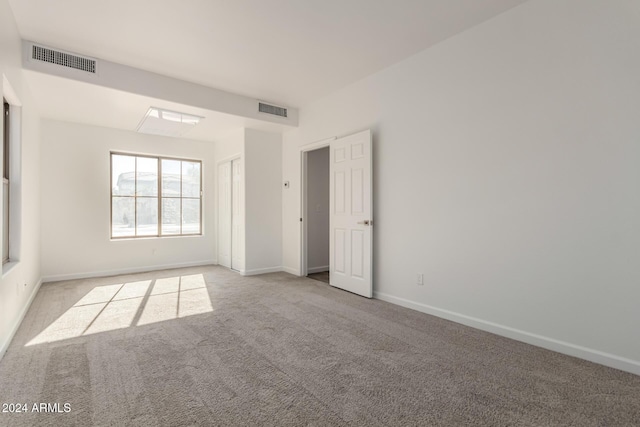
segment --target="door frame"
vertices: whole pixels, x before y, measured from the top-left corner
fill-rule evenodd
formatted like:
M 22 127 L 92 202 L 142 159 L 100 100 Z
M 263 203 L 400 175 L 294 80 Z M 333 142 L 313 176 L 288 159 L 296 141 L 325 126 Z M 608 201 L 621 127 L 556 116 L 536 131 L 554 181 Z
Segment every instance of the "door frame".
M 301 181 L 300 196 L 301 203 L 300 210 L 300 276 L 305 278 L 308 274 L 308 230 L 306 217 L 308 219 L 307 204 L 307 180 L 306 176 L 307 170 L 307 158 L 309 152 L 330 146 L 331 142 L 338 138 L 336 136 L 304 145 L 300 149 L 300 183 Z M 331 259 L 329 261 L 331 266 Z

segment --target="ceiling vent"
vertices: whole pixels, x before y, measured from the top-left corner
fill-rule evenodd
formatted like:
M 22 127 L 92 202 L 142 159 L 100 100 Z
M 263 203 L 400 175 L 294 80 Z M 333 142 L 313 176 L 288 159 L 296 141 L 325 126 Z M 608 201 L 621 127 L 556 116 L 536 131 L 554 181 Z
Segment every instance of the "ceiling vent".
M 96 73 L 96 60 L 71 54 L 56 50 L 40 46 L 33 44 L 31 51 L 31 59 L 79 70 L 94 74 Z
M 278 116 L 287 118 L 287 109 L 283 107 L 276 106 L 260 102 L 259 103 L 259 112 Z

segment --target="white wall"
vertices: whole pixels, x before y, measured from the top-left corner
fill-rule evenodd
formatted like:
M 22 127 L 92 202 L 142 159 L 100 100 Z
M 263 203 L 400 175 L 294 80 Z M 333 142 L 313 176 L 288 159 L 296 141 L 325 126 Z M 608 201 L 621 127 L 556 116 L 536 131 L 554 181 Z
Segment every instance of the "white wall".
M 0 358 L 4 354 L 14 334 L 41 282 L 40 265 L 40 161 L 39 153 L 40 145 L 40 117 L 28 88 L 24 83 L 21 65 L 20 37 L 13 19 L 13 15 L 6 0 L 0 0 L 0 79 L 0 90 L 10 103 L 18 101 L 20 105 L 15 111 L 21 116 L 22 126 L 18 129 L 12 129 L 13 132 L 19 131 L 21 142 L 21 151 L 13 153 L 20 159 L 12 165 L 12 183 L 11 206 L 13 214 L 9 217 L 13 228 L 17 227 L 19 241 L 12 241 L 11 255 L 13 262 L 4 266 L 0 284 Z M 2 134 L 2 121 L 0 121 L 0 134 Z
M 307 235 L 307 269 L 309 273 L 324 271 L 329 271 L 329 256 L 330 252 L 329 243 L 330 232 L 329 225 L 330 184 L 329 167 L 329 146 L 319 149 L 308 152 L 307 157 L 306 179 L 307 185 L 307 213 L 306 217 Z
M 98 127 L 45 120 L 43 124 L 42 161 L 42 268 L 45 281 L 152 269 L 215 263 L 215 161 L 213 144 L 180 139 L 169 138 Z M 203 161 L 203 236 L 110 240 L 110 151 L 116 151 L 195 159 Z
M 377 297 L 492 331 L 640 374 L 640 341 L 638 337 L 640 289 L 640 142 L 640 11 L 637 0 L 606 2 L 597 0 L 531 1 L 314 103 L 300 109 L 300 128 L 284 134 L 283 179 L 291 181 L 292 189 L 283 193 L 283 260 L 285 269 L 299 270 L 300 146 L 328 137 L 372 128 L 374 136 L 374 286 Z M 416 286 L 416 273 L 424 273 L 425 286 Z
M 231 132 L 227 135 L 219 140 L 215 144 L 215 158 L 217 163 L 227 161 L 238 157 L 242 158 L 244 155 L 244 137 L 245 131 L 242 127 Z
M 278 134 L 249 129 L 245 129 L 245 232 L 246 264 L 244 274 L 257 274 L 281 270 L 282 262 L 282 152 L 282 137 Z

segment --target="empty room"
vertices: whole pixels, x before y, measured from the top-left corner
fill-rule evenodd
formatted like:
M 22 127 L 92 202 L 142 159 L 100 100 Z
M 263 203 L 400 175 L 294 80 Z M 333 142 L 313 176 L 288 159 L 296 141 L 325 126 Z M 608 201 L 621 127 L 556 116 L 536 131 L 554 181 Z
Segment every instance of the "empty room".
M 0 426 L 508 426 L 640 426 L 640 3 L 636 0 L 237 0 L 111 0 L 0 0 L 0 64 L 2 100 L 2 275 L 0 281 Z

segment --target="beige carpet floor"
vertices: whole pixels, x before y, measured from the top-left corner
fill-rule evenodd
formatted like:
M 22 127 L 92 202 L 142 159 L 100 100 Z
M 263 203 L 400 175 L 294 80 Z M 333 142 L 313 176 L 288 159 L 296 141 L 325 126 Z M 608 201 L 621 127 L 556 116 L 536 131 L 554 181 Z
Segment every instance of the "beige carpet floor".
M 0 413 L 0 426 L 192 426 L 312 425 L 317 426 L 627 426 L 640 425 L 640 377 L 503 338 L 377 300 L 369 300 L 333 288 L 321 282 L 281 273 L 246 278 L 219 267 L 205 267 L 47 284 L 43 285 L 8 351 L 0 363 L 0 403 L 27 404 L 26 413 Z M 44 405 L 49 412 L 34 412 L 33 403 Z

